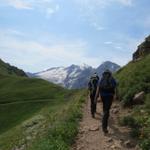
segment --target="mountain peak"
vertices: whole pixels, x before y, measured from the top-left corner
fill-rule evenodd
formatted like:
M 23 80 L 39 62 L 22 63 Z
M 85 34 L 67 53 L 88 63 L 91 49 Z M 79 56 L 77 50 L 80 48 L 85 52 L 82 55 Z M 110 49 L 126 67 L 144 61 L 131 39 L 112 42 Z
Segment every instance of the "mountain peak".
M 88 65 L 84 63 L 80 65 L 81 70 L 82 69 L 90 68 L 92 67 Z
M 81 70 L 87 69 L 88 68 L 92 68 L 92 67 L 84 63 L 80 65 L 77 65 L 73 64 L 69 67 L 72 68 L 77 68 Z
M 116 72 L 119 68 L 120 70 L 120 66 L 117 64 L 110 61 L 106 61 L 102 63 L 96 70 L 97 73 L 101 76 L 103 72 L 107 69 L 108 69 L 112 72 Z

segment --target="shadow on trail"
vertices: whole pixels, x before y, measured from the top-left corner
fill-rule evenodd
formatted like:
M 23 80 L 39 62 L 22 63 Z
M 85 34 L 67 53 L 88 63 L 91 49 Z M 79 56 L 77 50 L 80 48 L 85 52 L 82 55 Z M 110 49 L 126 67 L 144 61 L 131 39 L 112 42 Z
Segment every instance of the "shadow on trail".
M 129 136 L 129 132 L 124 130 L 123 128 L 121 132 L 121 126 L 120 129 L 117 127 L 115 126 L 118 126 L 116 120 L 113 119 L 113 117 L 110 117 L 109 122 L 109 127 L 113 132 L 108 133 L 108 135 L 105 135 L 112 138 L 116 140 L 120 140 L 123 141 L 129 139 L 127 138 L 131 138 Z

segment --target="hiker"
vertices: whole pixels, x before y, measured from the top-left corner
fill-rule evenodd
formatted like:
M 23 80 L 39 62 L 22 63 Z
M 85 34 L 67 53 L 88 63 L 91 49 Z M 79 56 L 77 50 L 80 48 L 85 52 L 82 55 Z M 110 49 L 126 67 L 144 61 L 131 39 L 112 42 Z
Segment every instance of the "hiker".
M 108 133 L 107 127 L 108 125 L 109 112 L 111 107 L 115 92 L 116 88 L 116 81 L 113 77 L 111 72 L 108 70 L 106 70 L 102 75 L 102 77 L 100 81 L 99 86 L 98 85 L 97 90 L 95 98 L 95 104 L 97 103 L 97 99 L 99 95 L 100 94 L 103 105 L 103 113 L 102 124 L 102 128 L 104 133 Z
M 96 93 L 97 87 L 99 80 L 99 75 L 98 77 L 97 73 L 95 73 L 91 76 L 90 80 L 88 84 L 88 88 L 90 93 L 91 107 L 91 114 L 93 118 L 95 117 L 96 109 L 96 103 L 94 103 L 94 101 Z

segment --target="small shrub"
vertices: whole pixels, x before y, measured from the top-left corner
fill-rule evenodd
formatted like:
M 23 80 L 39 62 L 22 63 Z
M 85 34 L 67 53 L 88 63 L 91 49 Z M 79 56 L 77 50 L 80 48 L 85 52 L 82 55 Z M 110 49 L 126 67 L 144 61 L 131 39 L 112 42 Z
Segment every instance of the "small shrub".
M 137 128 L 132 128 L 131 133 L 130 132 L 131 137 L 136 138 L 137 138 L 141 135 L 140 128 L 136 127 Z
M 142 149 L 143 150 L 149 150 L 150 148 L 150 138 L 146 139 L 145 139 L 141 141 L 140 146 Z
M 39 142 L 38 145 L 37 144 L 34 148 L 37 150 L 69 150 L 69 148 L 67 144 L 62 141 L 62 140 L 58 138 L 56 139 L 53 137 L 50 138 L 45 140 L 45 139 Z
M 140 127 L 140 126 L 136 120 L 131 116 L 127 116 L 123 117 L 120 121 L 120 124 L 124 126 L 128 126 L 134 128 Z

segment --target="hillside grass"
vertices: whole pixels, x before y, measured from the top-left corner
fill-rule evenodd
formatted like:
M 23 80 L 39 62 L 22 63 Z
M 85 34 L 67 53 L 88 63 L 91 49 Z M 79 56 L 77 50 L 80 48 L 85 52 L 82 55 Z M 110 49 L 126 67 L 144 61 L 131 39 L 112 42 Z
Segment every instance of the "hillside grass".
M 122 118 L 120 121 L 121 125 L 125 125 L 131 127 L 131 135 L 132 137 L 137 139 L 139 142 L 140 147 L 144 150 L 149 150 L 150 146 L 150 55 L 149 55 L 144 58 L 136 62 L 131 62 L 124 67 L 119 70 L 115 75 L 118 80 L 119 83 L 118 88 L 120 99 L 126 107 L 130 106 L 133 110 L 131 114 Z M 135 94 L 142 91 L 146 92 L 145 93 L 144 105 L 132 105 L 132 100 Z
M 119 95 L 121 100 L 123 101 L 124 105 L 128 105 L 132 104 L 132 100 L 135 94 L 142 91 L 145 91 L 146 94 L 150 92 L 150 54 L 143 59 L 140 60 L 136 62 L 131 62 L 124 67 L 119 70 L 115 75 L 119 82 L 118 89 Z
M 147 94 L 145 99 L 145 103 L 144 105 L 136 106 L 134 107 L 132 112 L 131 114 L 120 119 L 120 123 L 121 125 L 130 127 L 132 129 L 131 132 L 131 136 L 138 141 L 139 145 L 142 149 L 143 150 L 149 150 L 150 146 L 150 94 Z
M 41 79 L 32 79 L 24 77 L 19 77 L 3 76 L 0 81 L 0 88 L 1 86 L 0 95 L 0 103 L 2 104 L 15 102 L 37 100 L 55 99 L 57 97 L 58 99 L 60 95 L 67 94 L 69 93 L 69 91 L 63 88 L 53 84 L 48 83 L 48 82 Z
M 63 110 L 59 112 L 60 114 L 51 122 L 51 126 L 48 130 L 44 137 L 39 137 L 35 142 L 33 145 L 29 146 L 28 150 L 69 150 L 71 145 L 74 143 L 74 140 L 78 132 L 79 122 L 82 117 L 82 113 L 81 109 L 82 107 L 82 103 L 84 103 L 85 99 L 85 95 L 81 94 L 84 91 L 80 92 L 74 97 L 74 101 L 72 101 L 62 109 Z
M 77 132 L 78 125 L 78 120 L 81 116 L 81 104 L 85 98 L 84 99 L 85 90 L 68 90 L 53 84 L 51 84 L 46 81 L 39 79 L 31 79 L 24 77 L 20 77 L 0 74 L 0 89 L 1 87 L 0 94 L 0 150 L 11 150 L 16 147 L 16 149 L 20 147 L 24 147 L 24 149 L 37 149 L 34 147 L 39 147 L 45 142 L 49 142 L 44 146 L 50 147 L 54 150 L 54 147 L 56 147 L 57 140 L 59 139 L 60 144 L 63 143 L 65 148 L 64 150 L 69 148 L 69 146 L 72 142 Z M 65 136 L 70 136 L 70 141 L 63 140 L 64 138 L 60 139 L 61 131 L 60 136 L 56 130 L 58 128 L 65 133 Z M 49 144 L 50 134 L 54 135 L 52 134 L 56 133 L 55 138 Z M 66 131 L 66 127 L 67 129 L 69 124 L 70 130 Z M 46 140 L 41 140 L 41 138 Z M 60 148 L 63 146 L 61 144 Z M 41 143 L 41 145 L 38 144 Z
M 26 76 L 25 72 L 22 70 L 17 68 L 17 67 L 9 65 L 11 64 L 6 63 L 0 59 L 0 74 L 7 75 L 21 76 Z

